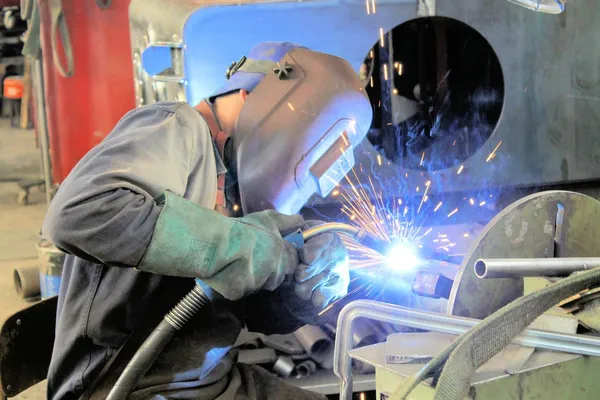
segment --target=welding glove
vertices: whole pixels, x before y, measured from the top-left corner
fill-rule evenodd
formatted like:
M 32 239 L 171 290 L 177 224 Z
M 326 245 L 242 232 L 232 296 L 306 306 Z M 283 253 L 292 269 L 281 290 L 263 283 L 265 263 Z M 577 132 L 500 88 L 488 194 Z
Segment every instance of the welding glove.
M 287 279 L 276 292 L 282 300 L 287 314 L 306 324 L 317 325 L 328 320 L 328 316 L 320 316 L 319 313 L 332 302 L 346 295 L 349 283 L 348 256 L 347 251 L 339 235 L 335 233 L 325 233 L 308 240 L 299 251 L 300 263 L 295 270 L 293 279 Z M 306 228 L 323 223 L 319 221 L 307 221 Z
M 339 235 L 334 233 L 325 233 L 308 240 L 299 251 L 300 263 L 294 272 L 295 284 L 295 292 L 299 298 L 306 301 L 310 300 L 317 310 L 322 310 L 333 301 L 346 295 L 350 279 L 348 267 L 348 253 Z M 309 225 L 318 225 L 318 222 L 310 221 Z
M 262 289 L 273 290 L 281 284 L 285 276 L 293 273 L 299 263 L 298 252 L 281 236 L 303 227 L 305 223 L 300 215 L 287 216 L 272 210 L 250 214 L 242 218 L 228 218 L 212 210 L 200 206 L 169 192 L 165 192 L 163 200 L 159 201 L 163 208 L 158 218 L 152 240 L 138 267 L 139 270 L 162 275 L 199 278 L 206 284 L 228 300 L 236 300 Z

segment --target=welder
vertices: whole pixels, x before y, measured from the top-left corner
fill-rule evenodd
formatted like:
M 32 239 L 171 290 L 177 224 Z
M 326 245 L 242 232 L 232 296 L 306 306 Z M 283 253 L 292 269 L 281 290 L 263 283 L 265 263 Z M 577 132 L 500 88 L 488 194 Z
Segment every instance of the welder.
M 284 235 L 315 224 L 296 214 L 313 194 L 327 195 L 353 165 L 353 149 L 364 137 L 372 120 L 372 109 L 357 75 L 346 61 L 287 42 L 262 42 L 227 70 L 227 81 L 217 92 L 194 107 L 184 102 L 162 102 L 138 108 L 126 114 L 106 138 L 82 158 L 62 184 L 51 203 L 42 233 L 66 254 L 60 291 L 55 343 L 48 378 L 48 399 L 104 398 L 131 357 L 162 316 L 187 293 L 198 277 L 213 300 L 170 342 L 131 395 L 131 399 L 153 398 L 224 399 L 315 399 L 323 396 L 287 385 L 259 367 L 232 363 L 229 353 L 242 327 L 267 334 L 288 333 L 307 323 L 316 323 L 319 311 L 346 293 L 349 282 L 346 251 L 338 235 L 329 233 L 308 240 L 299 251 L 283 239 Z

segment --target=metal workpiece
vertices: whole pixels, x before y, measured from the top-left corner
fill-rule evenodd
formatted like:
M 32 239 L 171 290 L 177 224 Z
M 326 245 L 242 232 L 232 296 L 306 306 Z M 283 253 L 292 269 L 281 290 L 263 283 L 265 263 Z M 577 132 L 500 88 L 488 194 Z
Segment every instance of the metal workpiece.
M 600 202 L 583 194 L 565 191 L 548 191 L 534 194 L 523 198 L 509 205 L 486 225 L 467 253 L 455 278 L 448 302 L 447 314 L 483 319 L 505 305 L 524 294 L 524 283 L 522 278 L 508 279 L 481 279 L 476 275 L 474 267 L 477 260 L 484 259 L 516 258 L 593 257 L 598 255 L 597 239 L 600 235 Z
M 294 335 L 304 349 L 310 356 L 310 357 L 318 363 L 324 362 L 330 354 L 333 346 L 333 341 L 320 327 L 311 325 L 305 325 L 294 332 Z
M 312 375 L 317 369 L 317 366 L 315 362 L 311 360 L 306 360 L 296 366 L 296 369 L 297 377 L 300 378 Z
M 356 320 L 353 335 L 353 348 L 359 348 L 377 343 L 380 335 L 379 331 L 377 330 L 372 322 L 366 319 L 361 320 L 357 321 Z M 352 366 L 354 373 L 370 373 L 374 372 L 374 369 L 358 360 L 352 360 Z
M 239 350 L 237 358 L 237 362 L 247 364 L 263 364 L 272 363 L 277 360 L 277 355 L 275 350 L 271 348 L 262 348 L 258 349 Z
M 40 295 L 40 269 L 36 266 L 33 267 L 18 267 L 13 270 L 13 278 L 16 294 L 22 299 L 29 299 L 34 298 Z
M 294 362 L 292 358 L 288 356 L 280 356 L 276 361 L 273 367 L 273 371 L 282 377 L 286 378 L 290 376 L 296 367 Z
M 287 334 L 283 335 L 277 334 L 272 334 L 274 335 L 263 336 L 262 341 L 264 345 L 273 348 L 278 351 L 288 354 L 293 355 L 300 355 L 304 353 L 304 350 L 296 338 L 293 334 Z
M 256 339 L 248 342 L 247 342 L 241 346 L 243 348 L 241 349 L 248 350 L 258 349 L 261 347 L 261 343 L 260 340 Z
M 356 323 L 353 330 L 353 334 L 354 348 L 370 345 L 376 343 L 378 338 L 378 332 L 374 327 L 371 321 L 367 320 L 361 320 Z
M 354 326 L 356 319 L 363 318 L 397 324 L 414 328 L 459 335 L 464 333 L 481 322 L 480 320 L 419 311 L 395 305 L 368 300 L 359 300 L 350 303 L 343 308 L 338 319 L 333 372 L 341 379 L 340 400 L 351 400 L 353 391 L 352 364 L 349 353 L 353 348 L 353 338 Z M 557 333 L 527 329 L 515 338 L 512 343 L 530 347 L 593 356 L 600 356 L 600 338 L 588 336 Z
M 573 258 L 535 258 L 529 259 L 525 258 L 489 259 L 480 259 L 475 262 L 474 267 L 475 274 L 481 279 L 498 278 L 546 277 L 562 277 L 567 276 L 575 272 L 587 270 L 600 266 L 600 258 Z

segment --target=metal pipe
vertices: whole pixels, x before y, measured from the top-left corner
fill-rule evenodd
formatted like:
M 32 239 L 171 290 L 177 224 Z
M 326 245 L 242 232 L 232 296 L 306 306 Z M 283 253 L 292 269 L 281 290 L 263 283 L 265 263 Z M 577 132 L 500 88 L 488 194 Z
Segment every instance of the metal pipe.
M 567 276 L 575 272 L 592 269 L 600 265 L 600 258 L 536 258 L 510 259 L 479 259 L 475 262 L 474 267 L 475 274 L 481 279 L 496 278 L 506 278 L 537 277 L 541 276 L 548 277 L 562 277 Z
M 292 358 L 288 356 L 280 356 L 276 361 L 273 367 L 273 371 L 280 376 L 285 378 L 290 377 L 296 366 Z
M 50 150 L 46 114 L 46 107 L 44 93 L 45 93 L 44 86 L 43 73 L 42 54 L 33 59 L 33 76 L 35 93 L 36 109 L 36 127 L 40 143 L 42 158 L 42 166 L 45 185 L 46 201 L 50 205 L 52 189 L 52 170 L 50 156 Z
M 306 377 L 311 375 L 316 371 L 317 367 L 316 363 L 314 361 L 310 360 L 306 360 L 296 366 L 296 370 L 298 378 L 299 377 Z
M 333 344 L 332 340 L 320 327 L 311 325 L 305 325 L 293 333 L 296 338 L 306 352 L 314 360 L 319 363 L 323 362 L 331 352 L 331 348 Z
M 341 379 L 340 400 L 351 400 L 353 391 L 352 364 L 349 353 L 353 348 L 353 339 L 354 321 L 358 318 L 365 318 L 414 328 L 459 335 L 464 333 L 481 322 L 480 320 L 421 311 L 369 300 L 357 300 L 346 305 L 342 310 L 338 318 L 334 358 L 334 373 Z M 600 356 L 600 339 L 589 336 L 557 333 L 527 329 L 512 341 L 520 345 L 570 353 L 594 356 Z

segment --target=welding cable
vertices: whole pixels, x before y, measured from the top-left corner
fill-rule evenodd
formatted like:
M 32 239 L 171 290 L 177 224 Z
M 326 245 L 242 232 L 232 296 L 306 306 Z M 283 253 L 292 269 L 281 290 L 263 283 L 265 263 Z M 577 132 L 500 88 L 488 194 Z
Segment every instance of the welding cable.
M 130 361 L 107 396 L 106 400 L 125 400 L 136 387 L 141 379 L 154 363 L 164 348 L 170 341 L 177 331 L 181 330 L 192 317 L 210 301 L 208 297 L 201 287 L 197 283 L 192 290 L 169 312 L 140 347 Z M 346 233 L 356 238 L 364 237 L 364 232 L 360 229 L 351 225 L 340 223 L 327 223 L 307 229 L 301 233 L 303 242 L 321 234 L 332 232 Z
M 203 307 L 209 302 L 208 298 L 200 286 L 195 285 L 193 289 L 167 314 L 136 352 L 124 370 L 106 398 L 108 400 L 125 400 L 136 387 L 141 379 L 154 363 L 164 348 L 177 331 L 181 330 L 188 321 Z
M 434 400 L 461 400 L 467 397 L 470 387 L 470 380 L 473 373 L 505 347 L 537 318 L 562 300 L 576 294 L 583 290 L 600 284 L 600 266 L 591 270 L 575 274 L 535 292 L 517 299 L 495 312 L 469 331 L 460 337 L 423 367 L 415 376 L 407 381 L 390 399 L 397 400 L 405 400 L 415 387 L 443 367 L 436 391 Z

